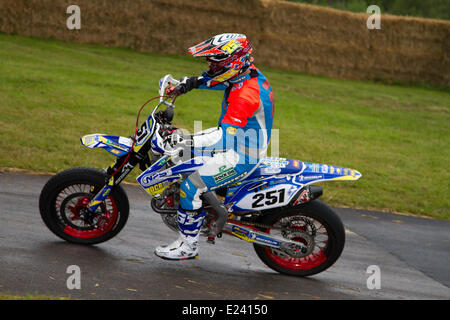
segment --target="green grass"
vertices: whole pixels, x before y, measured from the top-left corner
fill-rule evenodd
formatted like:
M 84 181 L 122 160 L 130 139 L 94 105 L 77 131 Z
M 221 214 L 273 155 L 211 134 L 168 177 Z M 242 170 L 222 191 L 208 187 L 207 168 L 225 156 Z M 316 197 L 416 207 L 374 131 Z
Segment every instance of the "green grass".
M 276 108 L 274 127 L 280 129 L 280 155 L 305 161 L 329 164 L 357 169 L 364 175 L 358 182 L 326 182 L 323 199 L 332 205 L 362 208 L 385 209 L 449 219 L 449 202 L 450 92 L 446 89 L 340 80 L 261 68 L 274 89 Z M 47 40 L 0 34 L 0 166 L 55 172 L 75 166 L 107 167 L 114 158 L 102 150 L 87 150 L 80 146 L 79 137 L 96 132 L 128 136 L 133 133 L 138 109 L 148 98 L 157 95 L 158 80 L 169 72 L 176 78 L 186 75 L 199 75 L 205 67 L 205 63 L 191 58 L 158 54 L 138 53 L 131 50 Z M 215 126 L 220 112 L 221 92 L 198 90 L 177 99 L 175 123 L 192 131 L 194 120 L 203 120 L 203 128 Z M 148 105 L 144 115 L 152 109 Z

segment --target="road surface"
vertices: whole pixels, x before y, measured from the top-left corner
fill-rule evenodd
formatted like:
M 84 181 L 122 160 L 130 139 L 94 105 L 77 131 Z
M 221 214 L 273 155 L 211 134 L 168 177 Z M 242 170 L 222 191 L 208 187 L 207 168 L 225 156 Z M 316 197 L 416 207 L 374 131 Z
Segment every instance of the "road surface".
M 322 273 L 308 278 L 296 278 L 276 273 L 259 261 L 250 244 L 226 235 L 214 245 L 201 242 L 199 259 L 179 262 L 169 262 L 158 258 L 153 253 L 155 246 L 175 240 L 176 235 L 165 226 L 158 215 L 151 211 L 148 197 L 138 186 L 124 185 L 130 200 L 131 211 L 127 225 L 116 238 L 95 246 L 83 246 L 66 243 L 51 233 L 41 220 L 38 208 L 39 192 L 50 176 L 0 172 L 0 293 L 17 295 L 36 294 L 81 299 L 120 299 L 235 300 L 372 299 L 450 299 L 450 221 L 445 221 L 378 212 L 336 208 L 346 227 L 346 244 L 343 254 L 333 267 Z M 66 271 L 70 265 L 79 266 L 81 274 L 80 289 L 67 289 L 67 278 L 72 275 Z M 367 272 L 369 266 L 378 266 L 381 276 L 380 289 L 369 289 L 367 285 L 368 279 L 372 274 Z

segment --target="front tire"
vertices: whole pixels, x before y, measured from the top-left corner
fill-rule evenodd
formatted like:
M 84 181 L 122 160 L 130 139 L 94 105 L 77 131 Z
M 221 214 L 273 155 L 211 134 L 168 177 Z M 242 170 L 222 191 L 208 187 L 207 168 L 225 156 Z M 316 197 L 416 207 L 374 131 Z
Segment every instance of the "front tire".
M 321 272 L 332 266 L 340 256 L 343 250 L 345 242 L 345 229 L 338 215 L 326 204 L 318 199 L 298 206 L 276 211 L 272 214 L 267 214 L 258 222 L 269 227 L 262 230 L 267 233 L 278 231 L 284 237 L 301 243 L 307 247 L 308 251 L 303 255 L 299 252 L 292 251 L 292 254 L 268 247 L 254 244 L 254 248 L 259 258 L 270 268 L 280 273 L 295 276 L 310 276 Z
M 123 189 L 119 186 L 115 187 L 111 193 L 88 219 L 83 216 L 85 208 L 89 202 L 101 189 L 105 184 L 105 174 L 100 171 L 89 168 L 74 168 L 63 171 L 57 174 L 50 179 L 43 188 L 40 195 L 39 202 L 40 213 L 43 220 L 47 227 L 57 236 L 69 242 L 88 245 L 97 244 L 109 240 L 118 234 L 124 226 L 128 218 L 129 212 L 129 204 L 128 199 Z

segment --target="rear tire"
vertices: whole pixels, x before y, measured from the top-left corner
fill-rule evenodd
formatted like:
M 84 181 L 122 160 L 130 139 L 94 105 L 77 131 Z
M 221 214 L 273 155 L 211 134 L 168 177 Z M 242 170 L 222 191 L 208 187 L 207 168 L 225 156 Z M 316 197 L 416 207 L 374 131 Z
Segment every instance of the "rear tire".
M 298 241 L 306 245 L 313 245 L 318 247 L 310 248 L 306 256 L 299 258 L 293 257 L 279 250 L 255 244 L 254 248 L 259 258 L 270 268 L 280 273 L 295 276 L 310 276 L 321 272 L 332 266 L 340 256 L 343 250 L 345 242 L 345 230 L 341 220 L 331 207 L 319 200 L 314 200 L 307 203 L 297 206 L 281 210 L 264 216 L 259 223 L 269 226 L 273 226 L 277 223 L 285 223 L 290 220 L 296 223 L 297 229 L 283 229 L 287 235 L 291 235 L 291 240 Z M 317 238 L 320 230 L 325 240 L 321 241 Z M 270 233 L 271 228 L 263 230 Z
M 106 241 L 117 235 L 125 225 L 129 215 L 129 202 L 125 192 L 120 186 L 116 186 L 110 194 L 105 200 L 97 209 L 94 214 L 91 222 L 88 222 L 79 215 L 90 200 L 105 184 L 105 174 L 100 171 L 89 168 L 72 168 L 59 173 L 52 177 L 42 189 L 39 200 L 39 206 L 41 217 L 48 228 L 57 236 L 67 241 L 72 243 L 92 245 Z

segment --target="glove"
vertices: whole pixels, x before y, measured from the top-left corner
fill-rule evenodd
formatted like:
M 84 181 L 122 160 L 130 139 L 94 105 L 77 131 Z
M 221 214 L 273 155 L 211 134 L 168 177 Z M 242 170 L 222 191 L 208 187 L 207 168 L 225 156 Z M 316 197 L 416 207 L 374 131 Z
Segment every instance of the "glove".
M 198 88 L 201 83 L 202 82 L 198 79 L 199 78 L 195 76 L 193 77 L 184 77 L 180 79 L 180 83 L 174 88 L 173 93 L 176 94 L 184 94 L 194 89 Z

